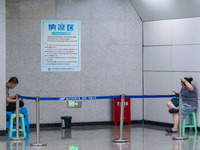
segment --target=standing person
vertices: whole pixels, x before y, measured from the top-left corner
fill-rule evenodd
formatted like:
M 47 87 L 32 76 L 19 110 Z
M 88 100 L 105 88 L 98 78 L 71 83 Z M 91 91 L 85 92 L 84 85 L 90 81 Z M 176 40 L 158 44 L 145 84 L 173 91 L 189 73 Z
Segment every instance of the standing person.
M 14 111 L 16 114 L 16 97 L 14 96 L 9 96 L 9 89 L 11 89 L 15 88 L 18 84 L 18 79 L 15 77 L 11 77 L 7 83 L 6 84 L 6 111 Z M 24 102 L 21 100 L 24 100 L 20 98 L 19 101 L 20 99 L 19 104 L 19 112 L 24 105 Z
M 191 78 L 183 77 L 185 78 L 181 78 L 181 85 L 182 87 L 180 92 L 182 99 L 182 117 L 185 117 L 190 114 L 196 110 L 198 101 L 197 96 L 197 90 L 195 86 L 191 83 L 193 80 L 193 78 L 189 77 Z M 176 133 L 178 128 L 179 120 L 179 116 L 178 104 L 172 101 L 169 101 L 167 105 L 169 109 L 169 112 L 173 115 L 173 119 L 174 125 L 172 129 L 167 129 L 164 131 L 171 133 Z

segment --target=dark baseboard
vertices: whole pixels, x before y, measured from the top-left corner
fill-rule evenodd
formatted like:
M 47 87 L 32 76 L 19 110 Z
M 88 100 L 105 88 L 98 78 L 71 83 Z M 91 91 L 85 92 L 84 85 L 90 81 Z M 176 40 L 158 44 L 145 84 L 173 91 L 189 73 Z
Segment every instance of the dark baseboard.
M 170 123 L 156 122 L 158 121 L 142 120 L 133 120 L 132 119 L 131 124 L 141 124 L 152 125 L 166 127 L 171 127 L 174 125 Z M 71 126 L 90 126 L 105 125 L 113 125 L 112 121 L 108 121 L 106 122 L 85 122 L 75 123 L 71 123 Z M 48 124 L 40 124 L 40 128 L 60 128 L 62 126 L 61 123 L 52 123 Z M 30 128 L 36 128 L 36 124 L 30 124 Z M 6 135 L 6 131 L 0 131 L 0 135 Z M 128 125 L 127 121 L 126 123 L 125 121 L 124 125 Z M 200 127 L 197 127 L 198 131 L 200 131 Z M 118 125 L 121 123 L 116 124 Z
M 6 130 L 0 130 L 0 136 L 6 136 Z
M 144 124 L 144 120 L 134 120 L 130 122 L 132 123 L 130 124 Z
M 103 125 L 112 125 L 112 122 L 108 121 L 106 122 L 87 122 L 77 123 L 73 123 L 70 125 L 75 126 L 90 126 Z
M 105 121 L 107 122 L 103 121 L 105 122 L 85 122 L 75 123 L 71 123 L 71 126 L 90 126 L 105 125 L 111 125 L 114 123 L 111 121 Z M 51 123 L 49 124 L 40 124 L 41 129 L 42 128 L 55 127 L 61 127 L 61 123 Z M 144 124 L 144 120 L 134 120 L 130 122 L 132 123 L 130 124 Z M 36 124 L 30 124 L 30 126 L 29 124 L 30 128 L 36 128 Z M 125 122 L 124 125 L 125 123 L 125 125 L 129 123 Z
M 173 125 L 174 124 L 160 122 L 152 121 L 148 120 L 144 120 L 144 124 L 154 125 L 159 126 L 168 127 L 172 127 Z
M 53 127 L 61 127 L 61 123 L 52 123 L 50 124 L 40 124 L 40 128 L 44 128 Z M 29 127 L 32 128 L 36 128 L 36 124 L 29 124 Z
M 104 125 L 110 125 L 113 123 L 111 122 L 82 122 L 78 123 L 71 123 L 71 126 L 89 126 Z M 41 129 L 42 128 L 54 127 L 57 128 L 55 127 L 60 127 L 63 125 L 60 123 L 52 123 L 48 124 L 40 124 Z M 30 126 L 29 124 L 30 128 L 36 128 L 36 124 L 30 124 Z

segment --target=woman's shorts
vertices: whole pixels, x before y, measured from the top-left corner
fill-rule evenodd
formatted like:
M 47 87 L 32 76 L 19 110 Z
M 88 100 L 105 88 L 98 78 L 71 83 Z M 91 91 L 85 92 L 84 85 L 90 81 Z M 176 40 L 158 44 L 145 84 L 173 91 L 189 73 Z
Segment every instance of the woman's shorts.
M 182 102 L 182 116 L 185 117 L 190 114 L 194 112 L 196 109 L 196 108 L 194 105 L 191 109 L 191 105 L 190 105 L 186 103 Z
M 13 103 L 8 103 L 10 104 L 6 107 L 6 111 L 15 111 L 16 109 L 16 103 L 15 102 Z M 24 102 L 23 101 L 19 101 L 19 106 L 20 108 L 24 106 Z
M 177 98 L 172 98 L 171 101 L 174 105 L 176 107 L 180 106 L 179 105 L 179 99 Z

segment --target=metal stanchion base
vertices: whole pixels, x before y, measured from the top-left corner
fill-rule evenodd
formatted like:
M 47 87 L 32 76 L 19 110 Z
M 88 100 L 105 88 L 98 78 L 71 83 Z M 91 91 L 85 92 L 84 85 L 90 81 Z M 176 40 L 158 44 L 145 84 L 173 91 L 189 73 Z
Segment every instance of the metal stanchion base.
M 188 140 L 188 137 L 173 137 L 173 140 Z
M 40 147 L 41 146 L 47 146 L 47 143 L 31 143 L 30 146 Z
M 10 140 L 15 141 L 19 141 L 27 139 L 25 137 L 23 138 L 10 138 Z
M 127 139 L 123 139 L 117 138 L 119 139 L 114 139 L 113 142 L 118 143 L 125 143 L 130 141 Z

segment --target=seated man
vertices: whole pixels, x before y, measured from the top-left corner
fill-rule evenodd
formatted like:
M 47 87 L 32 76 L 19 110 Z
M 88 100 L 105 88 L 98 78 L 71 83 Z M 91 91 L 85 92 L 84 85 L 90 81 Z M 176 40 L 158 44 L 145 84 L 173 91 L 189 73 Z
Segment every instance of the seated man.
M 10 79 L 6 84 L 6 111 L 14 111 L 16 114 L 16 97 L 14 96 L 9 96 L 9 89 L 12 89 L 16 87 L 18 83 L 18 79 L 15 77 L 11 77 Z M 20 100 L 19 103 L 19 112 L 20 110 L 24 105 L 24 102 L 22 100 L 24 99 L 18 99 Z

